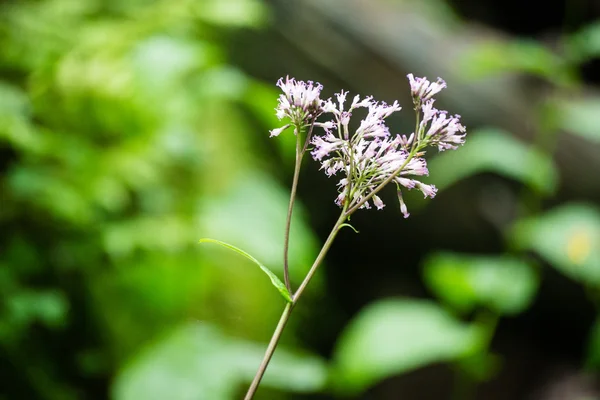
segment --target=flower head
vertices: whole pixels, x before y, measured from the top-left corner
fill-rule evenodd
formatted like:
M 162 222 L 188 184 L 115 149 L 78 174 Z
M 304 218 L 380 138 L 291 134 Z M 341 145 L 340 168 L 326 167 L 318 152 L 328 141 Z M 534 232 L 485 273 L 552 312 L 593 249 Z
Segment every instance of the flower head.
M 323 112 L 323 102 L 320 98 L 320 93 L 322 89 L 322 85 L 308 81 L 297 81 L 293 78 L 286 77 L 285 82 L 283 78 L 278 79 L 277 85 L 283 92 L 279 97 L 276 109 L 276 115 L 280 120 L 286 117 L 290 119 L 292 125 L 296 127 L 296 131 L 302 127 L 307 126 Z M 277 136 L 290 125 L 286 125 L 285 127 L 277 129 L 271 131 L 271 136 Z
M 416 178 L 428 175 L 427 161 L 423 158 L 425 148 L 432 145 L 440 150 L 455 149 L 465 141 L 465 127 L 461 124 L 459 115 L 450 116 L 448 112 L 434 108 L 434 96 L 447 86 L 440 77 L 434 83 L 423 77 L 416 77 L 408 74 L 415 110 L 419 115 L 415 131 L 407 135 L 392 135 L 386 123 L 386 118 L 402 109 L 396 100 L 391 104 L 375 101 L 372 96 L 362 97 L 356 94 L 349 103 L 348 92 L 342 90 L 331 99 L 320 100 L 322 87 L 319 83 L 297 81 L 293 78 L 280 79 L 277 84 L 282 90 L 276 110 L 279 119 L 290 118 L 290 123 L 271 131 L 271 136 L 277 136 L 289 127 L 293 127 L 296 134 L 307 126 L 311 126 L 305 142 L 312 145 L 311 154 L 328 176 L 343 174 L 337 185 L 339 193 L 335 202 L 350 213 L 359 208 L 371 208 L 370 200 L 378 210 L 386 206 L 377 194 L 388 182 L 396 185 L 400 209 L 405 217 L 410 216 L 402 195 L 403 189 L 421 191 L 425 197 L 433 198 L 437 191 L 436 186 L 424 184 Z M 367 114 L 353 131 L 349 126 L 355 110 L 365 108 Z M 320 115 L 329 115 L 333 118 L 328 121 L 316 121 Z M 322 128 L 324 134 L 313 133 L 312 126 Z
M 466 128 L 461 124 L 459 115 L 449 116 L 447 112 L 438 110 L 432 107 L 433 100 L 428 100 L 422 108 L 423 114 L 422 121 L 419 125 L 423 132 L 423 139 L 427 145 L 436 145 L 439 151 L 443 151 L 449 149 L 455 150 L 458 145 L 464 144 L 466 133 Z
M 431 145 L 437 146 L 438 150 L 442 151 L 450 149 L 456 149 L 458 145 L 463 145 L 465 138 L 465 127 L 461 124 L 459 115 L 449 117 L 447 112 L 438 110 L 434 106 L 435 101 L 432 97 L 446 87 L 446 83 L 439 77 L 437 82 L 432 83 L 425 78 L 416 78 L 411 73 L 408 76 L 415 105 L 415 109 L 422 114 L 421 121 L 418 127 L 418 133 L 417 137 L 420 142 L 420 147 L 425 147 Z
M 376 208 L 381 210 L 385 205 L 381 198 L 374 194 L 378 186 L 390 179 L 398 185 L 409 189 L 417 188 L 430 197 L 435 196 L 435 188 L 412 179 L 405 179 L 404 175 L 420 176 L 427 175 L 426 161 L 422 158 L 414 158 L 403 146 L 407 139 L 400 136 L 392 137 L 385 122 L 386 117 L 401 109 L 397 101 L 390 105 L 383 102 L 376 102 L 370 96 L 361 100 L 359 96 L 355 96 L 349 109 L 344 109 L 347 93 L 342 92 L 336 95 L 337 103 L 330 100 L 325 102 L 324 110 L 334 115 L 333 125 L 337 127 L 337 132 L 328 131 L 322 136 L 314 136 L 311 142 L 314 146 L 312 153 L 314 158 L 322 163 L 321 167 L 329 177 L 342 171 L 344 175 L 338 182 L 339 194 L 335 201 L 340 207 L 347 206 L 352 207 L 360 204 L 360 208 L 371 208 L 369 201 L 364 201 L 367 197 L 371 198 Z M 367 114 L 353 134 L 349 134 L 349 123 L 352 113 L 355 108 L 367 108 Z
M 407 75 L 410 84 L 413 101 L 416 107 L 419 108 L 422 103 L 430 99 L 439 92 L 446 87 L 446 82 L 438 77 L 437 82 L 430 82 L 427 78 L 423 77 L 419 77 L 415 78 L 412 73 Z

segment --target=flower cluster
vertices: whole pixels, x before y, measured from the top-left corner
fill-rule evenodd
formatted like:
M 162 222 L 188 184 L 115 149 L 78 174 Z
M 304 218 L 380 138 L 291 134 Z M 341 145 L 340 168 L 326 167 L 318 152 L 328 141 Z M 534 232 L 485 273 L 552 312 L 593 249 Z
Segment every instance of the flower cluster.
M 405 217 L 409 215 L 402 197 L 402 188 L 419 190 L 427 197 L 433 198 L 438 190 L 432 185 L 427 185 L 413 178 L 428 175 L 427 163 L 423 157 L 425 147 L 432 145 L 440 150 L 453 149 L 464 143 L 465 129 L 460 123 L 460 116 L 448 116 L 448 112 L 435 109 L 433 96 L 446 87 L 446 83 L 439 78 L 435 83 L 423 78 L 416 78 L 408 74 L 415 110 L 420 115 L 413 134 L 392 136 L 385 122 L 386 118 L 402 109 L 396 100 L 392 105 L 375 101 L 370 97 L 355 96 L 346 110 L 347 92 L 342 91 L 334 96 L 336 101 L 319 99 L 321 86 L 287 79 L 277 83 L 285 93 L 281 95 L 277 113 L 278 117 L 288 116 L 296 128 L 311 123 L 322 128 L 325 133 L 309 138 L 313 148 L 311 153 L 314 159 L 321 162 L 321 167 L 329 177 L 340 172 L 344 175 L 338 183 L 339 193 L 335 203 L 347 209 L 370 208 L 370 199 L 378 210 L 386 206 L 377 194 L 382 187 L 392 182 L 396 185 L 401 210 Z M 366 109 L 367 115 L 352 134 L 349 126 L 353 111 L 361 108 Z M 332 114 L 333 120 L 326 122 L 314 122 L 320 114 Z M 277 135 L 288 126 L 271 132 L 272 137 Z
M 403 141 L 400 136 L 392 137 L 385 123 L 387 117 L 401 109 L 397 101 L 390 105 L 383 102 L 374 102 L 370 96 L 361 100 L 359 96 L 355 96 L 348 110 L 344 109 L 347 92 L 341 92 L 337 96 L 337 104 L 328 99 L 323 108 L 334 116 L 331 126 L 336 127 L 337 135 L 328 128 L 323 136 L 314 136 L 312 140 L 314 147 L 312 154 L 316 160 L 322 161 L 322 168 L 329 177 L 342 170 L 345 176 L 338 182 L 339 194 L 335 202 L 342 207 L 348 200 L 350 208 L 360 204 L 360 208 L 371 208 L 367 198 L 371 197 L 376 208 L 381 209 L 385 206 L 380 197 L 373 193 L 378 186 L 390 179 L 399 187 L 403 186 L 410 189 L 417 188 L 427 196 L 433 197 L 436 191 L 434 187 L 409 178 L 409 176 L 420 176 L 428 174 L 425 159 L 412 157 L 409 151 L 402 146 Z M 348 126 L 352 111 L 358 108 L 367 108 L 367 114 L 354 133 L 350 135 Z M 402 192 L 397 190 L 402 211 L 406 218 L 408 213 L 402 198 Z
M 297 81 L 293 78 L 286 77 L 285 82 L 282 77 L 277 81 L 277 86 L 281 88 L 283 92 L 279 97 L 276 109 L 276 115 L 280 121 L 285 117 L 290 119 L 291 123 L 270 131 L 270 137 L 277 136 L 291 125 L 296 128 L 295 133 L 297 134 L 299 129 L 310 124 L 313 121 L 323 112 L 322 106 L 323 102 L 320 98 L 320 93 L 323 87 L 318 83 L 315 84 L 311 81 L 306 82 L 302 81 Z
M 464 144 L 465 136 L 465 127 L 460 122 L 460 115 L 448 116 L 447 111 L 439 111 L 433 107 L 434 100 L 432 99 L 425 102 L 422 107 L 423 116 L 419 128 L 421 132 L 421 136 L 428 145 L 436 145 L 439 151 L 443 151 L 449 149 L 455 150 L 458 145 Z
M 409 80 L 411 91 L 412 96 L 415 107 L 419 107 L 421 103 L 431 99 L 435 95 L 445 88 L 447 87 L 446 82 L 438 77 L 437 82 L 431 82 L 425 78 L 414 77 L 413 74 L 408 74 L 407 76 Z

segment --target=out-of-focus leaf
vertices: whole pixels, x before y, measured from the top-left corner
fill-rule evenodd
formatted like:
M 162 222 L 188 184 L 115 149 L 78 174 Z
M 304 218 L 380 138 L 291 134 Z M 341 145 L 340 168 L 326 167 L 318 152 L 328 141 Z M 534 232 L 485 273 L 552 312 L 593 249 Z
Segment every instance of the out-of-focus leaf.
M 521 260 L 510 257 L 498 257 L 463 255 L 448 253 L 436 253 L 425 261 L 424 270 L 425 280 L 429 287 L 440 299 L 459 311 L 468 313 L 478 306 L 482 306 L 501 314 L 517 314 L 527 308 L 536 292 L 538 285 L 538 277 L 531 265 Z
M 596 21 L 572 35 L 567 37 L 563 42 L 564 51 L 572 62 L 580 63 L 596 57 L 600 56 L 600 22 Z
M 133 66 L 136 72 L 135 78 L 139 81 L 140 86 L 148 95 L 161 96 L 164 101 L 164 96 L 182 84 L 192 71 L 201 69 L 215 63 L 220 56 L 217 48 L 201 41 L 194 41 L 178 39 L 166 36 L 155 36 L 138 43 L 132 52 Z
M 113 385 L 113 396 L 114 400 L 161 399 L 179 400 L 196 399 L 226 400 L 236 398 L 238 390 L 252 379 L 264 355 L 264 345 L 227 337 L 210 325 L 199 323 L 192 323 L 182 326 L 141 353 L 121 371 Z M 314 356 L 300 355 L 288 352 L 284 349 L 278 349 L 260 385 L 279 389 L 302 392 L 310 392 L 322 389 L 326 381 L 327 369 L 323 361 Z
M 243 99 L 245 106 L 254 111 L 256 115 L 262 122 L 264 126 L 278 128 L 284 125 L 284 121 L 280 121 L 272 111 L 276 106 L 279 92 L 273 89 L 273 84 L 268 85 L 251 81 Z M 295 155 L 296 137 L 292 134 L 281 134 L 272 142 L 278 149 L 282 160 L 286 162 L 286 166 L 292 170 L 295 162 Z M 265 104 L 273 104 L 270 109 L 263 106 Z
M 6 300 L 6 305 L 8 312 L 15 321 L 19 323 L 30 323 L 37 320 L 42 322 L 49 327 L 56 328 L 61 326 L 65 323 L 69 306 L 64 294 L 56 290 L 34 291 L 22 291 L 10 296 Z
M 325 387 L 328 374 L 328 368 L 324 361 L 316 356 L 289 351 L 284 348 L 278 347 L 261 382 L 262 385 L 282 390 L 297 392 L 312 392 L 321 390 Z M 254 343 L 239 342 L 230 348 L 229 352 L 232 362 L 239 368 L 240 374 L 244 382 L 251 382 L 265 353 L 265 345 L 258 345 Z
M 493 172 L 509 178 L 517 180 L 545 194 L 551 194 L 556 190 L 557 182 L 557 174 L 555 166 L 550 158 L 519 141 L 508 133 L 497 129 L 482 129 L 470 133 L 464 146 L 457 152 L 448 151 L 441 154 L 428 163 L 433 182 L 440 189 L 444 189 L 460 180 L 482 172 Z
M 462 73 L 472 78 L 477 78 L 505 72 L 523 72 L 544 78 L 556 84 L 570 84 L 574 78 L 565 61 L 538 42 L 521 40 L 510 42 L 488 42 L 474 48 L 462 58 Z
M 229 27 L 244 26 L 256 27 L 262 25 L 266 19 L 267 9 L 263 3 L 257 0 L 231 0 L 227 1 L 213 0 L 204 0 L 195 4 L 197 16 L 204 21 L 215 24 L 222 25 Z
M 432 302 L 419 300 L 398 299 L 380 301 L 364 308 L 345 329 L 337 343 L 334 355 L 333 385 L 341 392 L 358 393 L 379 381 L 388 377 L 399 374 L 433 363 L 454 360 L 472 353 L 479 343 L 479 329 L 466 325 L 457 320 L 444 310 Z
M 515 245 L 521 248 L 535 251 L 548 261 L 552 266 L 573 279 L 592 285 L 600 285 L 600 212 L 592 206 L 581 204 L 571 204 L 554 209 L 544 214 L 523 220 L 516 224 L 510 236 Z
M 600 142 L 600 97 L 594 97 L 585 99 L 569 99 L 562 101 L 557 104 L 558 110 L 558 119 L 559 127 L 571 133 L 576 134 L 593 141 Z
M 0 117 L 15 115 L 22 116 L 28 116 L 30 112 L 30 105 L 26 94 L 20 89 L 0 80 Z
M 268 268 L 262 264 L 248 253 L 232 245 L 218 240 L 208 238 L 204 238 L 199 241 L 201 243 L 205 242 L 218 244 L 229 249 L 234 251 L 239 254 L 245 257 L 259 266 L 262 271 L 269 277 L 273 285 L 282 295 L 288 302 L 292 302 L 291 296 L 289 292 L 285 286 L 277 276 Z

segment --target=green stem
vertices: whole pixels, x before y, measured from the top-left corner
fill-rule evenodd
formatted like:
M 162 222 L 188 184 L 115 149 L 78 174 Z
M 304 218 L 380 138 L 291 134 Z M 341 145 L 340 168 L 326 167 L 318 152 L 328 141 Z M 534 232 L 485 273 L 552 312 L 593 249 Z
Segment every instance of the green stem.
M 293 303 L 296 304 L 299 299 L 321 263 L 326 255 L 342 225 L 347 218 L 346 213 L 347 206 L 345 206 L 343 210 L 328 237 L 321 250 L 303 281 L 296 292 L 292 296 Z
M 286 222 L 284 238 L 284 279 L 285 285 L 289 293 L 292 294 L 291 281 L 289 275 L 289 243 L 292 217 L 299 178 L 299 174 L 303 158 L 309 144 L 316 118 L 315 116 L 311 123 L 303 146 L 301 149 L 301 134 L 304 128 L 296 128 L 296 156 L 294 173 Z
M 273 334 L 266 351 L 265 355 L 253 380 L 243 400 L 251 400 L 254 396 L 274 352 L 292 311 L 294 304 L 292 303 L 287 303 L 281 316 L 278 324 Z
M 292 311 L 304 291 L 314 275 L 316 271 L 326 255 L 346 218 L 345 213 L 347 207 L 344 207 L 343 211 L 334 226 L 312 266 L 296 293 L 292 295 L 292 302 L 286 304 L 277 326 L 272 336 L 262 361 L 256 374 L 246 394 L 244 400 L 251 400 L 255 394 L 257 389 L 277 346 L 284 329 L 290 317 Z
M 292 292 L 289 274 L 289 245 L 291 222 L 297 189 L 299 178 L 300 167 L 302 162 L 303 153 L 300 148 L 300 132 L 298 132 L 296 140 L 296 155 L 295 166 L 292 185 L 286 222 L 284 238 L 284 281 L 288 292 Z

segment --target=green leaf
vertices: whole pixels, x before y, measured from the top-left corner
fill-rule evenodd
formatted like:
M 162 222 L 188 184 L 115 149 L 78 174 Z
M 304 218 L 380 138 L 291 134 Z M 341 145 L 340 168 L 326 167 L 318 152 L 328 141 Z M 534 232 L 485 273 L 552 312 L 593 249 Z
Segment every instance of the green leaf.
M 568 57 L 572 62 L 581 63 L 600 56 L 600 22 L 597 21 L 585 27 L 578 32 L 567 37 L 563 44 L 564 50 Z
M 264 345 L 226 336 L 212 325 L 201 323 L 190 323 L 180 326 L 139 353 L 118 373 L 111 391 L 115 400 L 161 400 L 166 399 L 173 400 L 204 399 L 225 400 L 239 398 L 241 389 L 250 382 L 256 372 L 264 354 Z M 312 392 L 321 390 L 326 383 L 327 373 L 326 363 L 316 356 L 298 354 L 279 347 L 262 381 L 261 386 L 296 392 Z
M 347 227 L 351 229 L 356 233 L 360 233 L 359 232 L 356 228 L 351 225 L 347 223 L 344 223 L 340 225 L 340 230 L 343 227 Z
M 518 248 L 532 250 L 538 253 L 554 267 L 574 280 L 593 285 L 600 285 L 600 213 L 597 208 L 583 204 L 572 204 L 560 207 L 541 215 L 523 220 L 517 223 L 510 234 L 510 238 Z
M 197 17 L 211 24 L 220 25 L 227 27 L 258 27 L 264 25 L 267 19 L 267 9 L 265 4 L 257 0 L 232 0 L 225 2 L 217 0 L 206 0 L 201 2 L 195 3 L 196 13 Z
M 558 178 L 554 163 L 549 157 L 529 147 L 506 132 L 501 130 L 488 128 L 475 131 L 470 134 L 464 146 L 457 152 L 446 152 L 442 153 L 429 162 L 430 175 L 434 178 L 432 180 L 441 191 L 460 180 L 482 172 L 493 172 L 509 178 L 517 180 L 545 194 L 551 194 L 556 190 Z
M 526 40 L 516 40 L 508 42 L 492 41 L 477 46 L 470 50 L 462 60 L 462 73 L 472 78 L 477 78 L 505 72 L 521 72 L 544 78 L 556 84 L 570 84 L 574 79 L 568 64 L 560 57 L 538 42 Z
M 428 301 L 403 299 L 390 299 L 377 302 L 366 307 L 358 314 L 344 330 L 336 345 L 334 356 L 333 384 L 339 391 L 351 394 L 359 393 L 376 383 L 388 377 L 410 371 L 432 363 L 456 360 L 473 353 L 480 342 L 480 332 L 476 327 L 467 325 L 456 319 L 436 304 Z
M 458 311 L 463 312 L 470 312 L 478 306 L 482 306 L 501 314 L 518 314 L 527 308 L 531 302 L 538 288 L 538 277 L 532 266 L 522 260 L 510 257 L 477 256 L 448 253 L 437 253 L 427 259 L 424 265 L 424 275 L 425 281 L 432 291 L 443 301 Z
M 584 99 L 567 99 L 557 103 L 557 114 L 559 127 L 571 133 L 576 134 L 585 138 L 596 142 L 600 142 L 600 97 L 591 97 Z
M 214 243 L 222 246 L 234 251 L 250 260 L 260 267 L 260 268 L 270 279 L 272 283 L 278 290 L 282 295 L 288 302 L 292 302 L 291 296 L 285 285 L 281 281 L 272 271 L 262 264 L 256 259 L 246 252 L 232 245 L 218 240 L 208 238 L 204 238 L 199 241 L 201 243 Z

